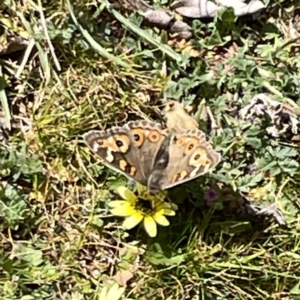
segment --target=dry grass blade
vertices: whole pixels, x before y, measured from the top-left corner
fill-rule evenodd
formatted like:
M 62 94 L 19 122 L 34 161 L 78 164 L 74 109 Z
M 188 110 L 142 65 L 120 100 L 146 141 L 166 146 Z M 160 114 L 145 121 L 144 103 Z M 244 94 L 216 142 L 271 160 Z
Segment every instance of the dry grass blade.
M 144 31 L 132 23 L 127 19 L 120 14 L 119 12 L 114 9 L 110 7 L 110 4 L 108 4 L 108 8 L 109 10 L 115 17 L 117 19 L 125 26 L 130 30 L 136 34 L 141 38 L 145 40 L 152 45 L 156 47 L 165 54 L 169 56 L 171 58 L 175 60 L 180 63 L 182 59 L 181 55 L 177 53 L 171 48 L 167 45 L 165 45 L 159 42 Z
M 2 66 L 0 64 L 0 95 L 1 103 L 4 115 L 6 126 L 10 131 L 11 127 L 11 116 L 7 98 L 5 90 L 5 80 L 3 76 L 2 70 Z

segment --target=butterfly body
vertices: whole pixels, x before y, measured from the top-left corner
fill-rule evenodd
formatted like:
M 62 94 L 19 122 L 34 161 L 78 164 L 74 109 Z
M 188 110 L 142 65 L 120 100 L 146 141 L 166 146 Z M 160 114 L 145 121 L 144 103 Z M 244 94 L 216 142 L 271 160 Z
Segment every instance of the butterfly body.
M 103 131 L 91 131 L 84 134 L 84 139 L 89 148 L 102 159 L 105 164 L 117 170 L 127 176 L 142 184 L 147 186 L 150 192 L 154 193 L 162 189 L 167 189 L 182 183 L 193 179 L 205 173 L 217 164 L 220 160 L 220 154 L 216 152 L 206 140 L 204 133 L 198 129 L 184 130 L 179 133 L 169 133 L 156 123 L 142 120 L 129 122 L 122 127 L 116 127 Z

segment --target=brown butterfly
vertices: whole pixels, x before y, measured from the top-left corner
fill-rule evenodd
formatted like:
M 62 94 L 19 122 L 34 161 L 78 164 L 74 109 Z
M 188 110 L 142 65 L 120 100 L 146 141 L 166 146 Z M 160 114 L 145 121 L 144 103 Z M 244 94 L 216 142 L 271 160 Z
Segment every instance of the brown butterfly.
M 180 131 L 169 134 L 166 130 L 163 130 L 160 124 L 144 120 L 132 121 L 126 124 L 122 127 L 116 127 L 103 131 L 90 131 L 84 134 L 84 139 L 89 148 L 103 160 L 103 163 L 128 177 L 133 179 L 143 185 L 147 186 L 149 190 L 152 194 L 160 190 L 167 189 L 196 178 L 210 170 L 219 163 L 221 159 L 221 155 L 215 151 L 206 139 L 204 133 L 198 129 L 193 121 L 189 121 L 191 129 L 186 128 Z M 184 122 L 183 118 L 177 123 Z

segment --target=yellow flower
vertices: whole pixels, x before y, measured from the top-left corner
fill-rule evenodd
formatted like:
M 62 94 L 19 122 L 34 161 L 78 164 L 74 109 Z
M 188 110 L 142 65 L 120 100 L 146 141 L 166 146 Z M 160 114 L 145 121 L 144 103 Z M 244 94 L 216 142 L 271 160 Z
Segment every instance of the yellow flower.
M 109 204 L 113 215 L 126 217 L 123 223 L 123 227 L 126 229 L 131 229 L 138 225 L 142 220 L 146 231 L 150 237 L 155 237 L 157 234 L 157 224 L 164 226 L 168 226 L 169 222 L 165 216 L 174 216 L 177 209 L 177 205 L 171 203 L 163 202 L 167 192 L 160 192 L 155 195 L 150 195 L 146 188 L 138 183 L 137 188 L 138 195 L 136 195 L 129 189 L 123 186 L 118 188 L 118 193 L 124 200 L 111 201 Z
M 124 294 L 125 288 L 123 287 L 118 287 L 120 286 L 116 283 L 114 283 L 114 284 L 109 287 L 110 286 L 104 286 L 101 291 L 100 296 L 99 294 L 98 300 L 119 300 L 122 295 Z

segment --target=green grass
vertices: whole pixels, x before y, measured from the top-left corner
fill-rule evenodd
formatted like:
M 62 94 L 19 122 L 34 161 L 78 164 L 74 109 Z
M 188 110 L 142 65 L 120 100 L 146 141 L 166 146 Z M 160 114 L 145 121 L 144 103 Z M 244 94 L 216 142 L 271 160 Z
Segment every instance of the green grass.
M 300 192 L 299 142 L 295 138 L 299 134 L 288 131 L 275 138 L 266 133 L 270 120 L 263 117 L 257 125 L 241 119 L 238 113 L 258 93 L 268 93 L 271 99 L 290 104 L 297 116 L 299 104 L 300 82 L 299 72 L 300 60 L 298 44 L 287 44 L 294 36 L 298 21 L 296 8 L 288 1 L 271 2 L 257 20 L 248 15 L 235 20 L 229 11 L 210 21 L 193 20 L 193 37 L 189 44 L 169 43 L 166 32 L 140 25 L 142 18 L 134 13 L 130 16 L 107 10 L 100 3 L 83 1 L 61 2 L 15 2 L 6 0 L 0 11 L 1 40 L 3 48 L 15 37 L 30 37 L 27 52 L 0 53 L 1 106 L 8 123 L 11 115 L 30 119 L 33 127 L 26 130 L 15 128 L 5 132 L 0 146 L 0 229 L 0 298 L 5 300 L 62 299 L 100 299 L 101 290 L 116 281 L 125 287 L 124 298 L 137 299 L 203 299 L 207 300 L 236 299 L 300 299 L 300 227 L 299 218 Z M 141 227 L 124 232 L 121 218 L 113 218 L 106 203 L 117 198 L 116 188 L 127 183 L 125 178 L 101 165 L 83 143 L 81 135 L 90 129 L 102 129 L 147 117 L 162 123 L 161 106 L 164 98 L 178 100 L 193 105 L 195 114 L 199 103 L 204 99 L 220 129 L 212 130 L 210 121 L 200 120 L 201 129 L 205 131 L 216 149 L 222 153 L 222 161 L 213 173 L 170 191 L 169 198 L 179 206 L 175 217 L 170 218 L 170 227 L 160 227 L 156 238 L 149 238 Z M 258 205 L 276 204 L 282 211 L 289 225 L 280 227 L 272 218 L 267 219 L 241 214 L 235 202 L 242 193 Z M 218 203 L 211 207 L 205 204 L 204 195 L 208 187 L 218 191 Z M 191 57 L 181 48 L 190 46 L 199 53 L 199 57 Z M 161 7 L 168 7 L 170 3 L 161 0 Z

